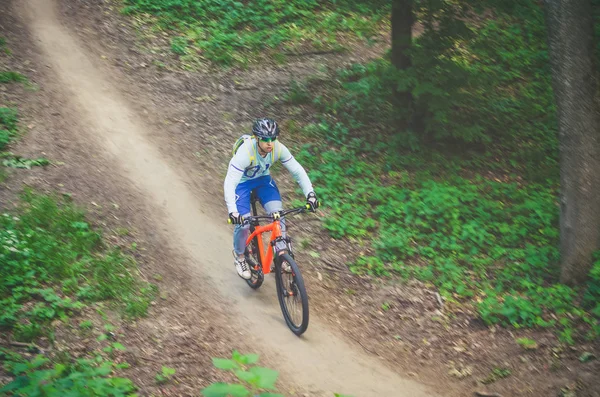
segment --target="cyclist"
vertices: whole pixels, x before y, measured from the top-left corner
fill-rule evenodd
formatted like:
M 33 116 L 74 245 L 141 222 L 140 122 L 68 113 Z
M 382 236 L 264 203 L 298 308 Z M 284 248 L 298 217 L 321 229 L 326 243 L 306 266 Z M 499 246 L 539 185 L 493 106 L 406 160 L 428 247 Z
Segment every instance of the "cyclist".
M 251 215 L 250 193 L 254 190 L 261 204 L 267 213 L 272 214 L 283 209 L 280 193 L 275 182 L 270 175 L 270 168 L 279 160 L 292 175 L 303 191 L 311 211 L 315 211 L 320 205 L 306 171 L 291 154 L 287 147 L 278 140 L 280 129 L 274 120 L 267 118 L 262 118 L 255 121 L 252 128 L 253 136 L 245 138 L 242 144 L 238 147 L 229 163 L 227 174 L 224 183 L 224 196 L 231 221 L 235 226 L 233 234 L 234 262 L 238 275 L 244 279 L 251 279 L 251 273 L 244 254 L 246 241 L 249 234 L 249 224 L 243 225 L 243 217 Z M 281 223 L 283 236 L 285 236 L 285 222 Z

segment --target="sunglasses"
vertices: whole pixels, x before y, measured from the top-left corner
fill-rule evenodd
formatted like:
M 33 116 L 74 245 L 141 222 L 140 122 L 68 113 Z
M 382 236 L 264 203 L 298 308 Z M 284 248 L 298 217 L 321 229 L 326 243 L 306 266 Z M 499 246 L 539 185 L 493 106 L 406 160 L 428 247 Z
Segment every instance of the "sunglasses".
M 260 141 L 270 143 L 268 142 L 273 142 L 277 140 L 277 137 L 274 137 L 270 138 L 260 138 Z

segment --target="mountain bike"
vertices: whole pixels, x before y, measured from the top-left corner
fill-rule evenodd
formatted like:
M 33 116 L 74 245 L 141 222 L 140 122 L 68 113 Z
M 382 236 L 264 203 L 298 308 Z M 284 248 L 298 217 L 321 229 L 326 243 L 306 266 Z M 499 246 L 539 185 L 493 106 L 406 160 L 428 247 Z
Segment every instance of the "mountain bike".
M 250 234 L 246 242 L 245 256 L 251 271 L 251 278 L 245 281 L 251 288 L 258 289 L 263 283 L 265 275 L 275 271 L 275 276 L 277 293 L 279 302 L 285 321 L 293 333 L 299 336 L 305 332 L 308 326 L 309 318 L 308 298 L 303 279 L 298 266 L 294 259 L 291 238 L 282 236 L 280 220 L 287 216 L 305 212 L 310 209 L 309 205 L 288 210 L 284 210 L 269 216 L 258 216 L 256 209 L 256 197 L 251 195 L 252 215 L 244 218 L 244 223 L 250 224 Z M 263 233 L 270 232 L 269 246 L 265 246 L 263 239 Z M 272 221 L 268 224 L 261 226 L 259 222 L 263 220 Z

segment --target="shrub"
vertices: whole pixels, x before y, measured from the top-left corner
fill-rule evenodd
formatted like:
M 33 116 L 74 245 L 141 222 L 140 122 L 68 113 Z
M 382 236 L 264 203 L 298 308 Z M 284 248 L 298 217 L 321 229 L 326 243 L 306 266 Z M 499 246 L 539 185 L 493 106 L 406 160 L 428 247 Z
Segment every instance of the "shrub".
M 29 341 L 49 332 L 49 324 L 55 319 L 64 319 L 83 307 L 85 302 L 109 300 L 116 301 L 128 314 L 143 316 L 154 293 L 154 289 L 139 281 L 135 269 L 133 260 L 116 250 L 104 247 L 99 232 L 92 229 L 85 219 L 82 211 L 53 197 L 26 192 L 23 196 L 23 203 L 19 212 L 15 215 L 5 213 L 0 216 L 0 266 L 2 273 L 0 280 L 0 304 L 3 308 L 0 318 L 0 328 L 11 329 L 19 340 Z
M 339 49 L 338 38 L 340 34 L 350 37 L 368 37 L 375 34 L 377 25 L 386 19 L 389 6 L 386 2 L 345 1 L 343 2 L 310 0 L 306 1 L 261 0 L 244 3 L 232 0 L 210 0 L 201 2 L 190 0 L 126 0 L 123 12 L 127 14 L 146 14 L 155 15 L 159 28 L 171 31 L 176 37 L 171 40 L 171 48 L 176 54 L 185 55 L 188 44 L 198 49 L 203 57 L 217 63 L 226 65 L 247 63 L 249 57 L 258 57 L 265 54 L 302 51 L 305 45 L 318 50 L 327 49 Z
M 82 397 L 98 396 L 117 397 L 129 395 L 137 389 L 131 380 L 124 378 L 112 376 L 113 370 L 120 366 L 112 362 L 104 361 L 99 355 L 97 360 L 81 359 L 66 364 L 58 362 L 51 366 L 49 359 L 39 355 L 29 361 L 5 362 L 5 368 L 8 368 L 10 373 L 16 376 L 15 380 L 0 388 L 0 394 L 8 396 L 28 396 L 41 395 L 51 397 L 61 397 L 65 396 Z

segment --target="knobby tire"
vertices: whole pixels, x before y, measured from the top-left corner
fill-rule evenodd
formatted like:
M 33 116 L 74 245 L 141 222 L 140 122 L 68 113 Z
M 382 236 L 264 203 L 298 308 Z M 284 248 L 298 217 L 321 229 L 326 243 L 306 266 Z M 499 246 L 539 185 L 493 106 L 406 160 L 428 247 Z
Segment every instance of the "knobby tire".
M 246 259 L 250 267 L 251 273 L 251 278 L 246 281 L 249 286 L 253 289 L 258 289 L 263 284 L 264 280 L 264 275 L 262 269 L 262 264 L 259 250 L 257 237 L 255 237 L 250 244 L 252 246 L 253 254 L 249 255 L 247 246 L 246 251 Z M 257 264 L 257 268 L 256 270 L 249 259 L 253 260 Z M 251 227 L 251 232 L 253 232 L 254 227 Z
M 298 266 L 292 256 L 287 253 L 285 253 L 277 257 L 276 269 L 276 282 L 278 298 L 285 321 L 292 332 L 298 336 L 302 335 L 307 329 L 309 321 L 309 315 L 308 298 L 303 279 Z M 301 308 L 302 312 L 300 318 L 294 318 L 290 312 L 290 305 L 294 305 L 297 308 Z M 283 271 L 281 264 L 285 262 L 289 263 L 291 270 L 291 274 Z M 296 299 L 292 302 L 290 294 L 291 292 Z

